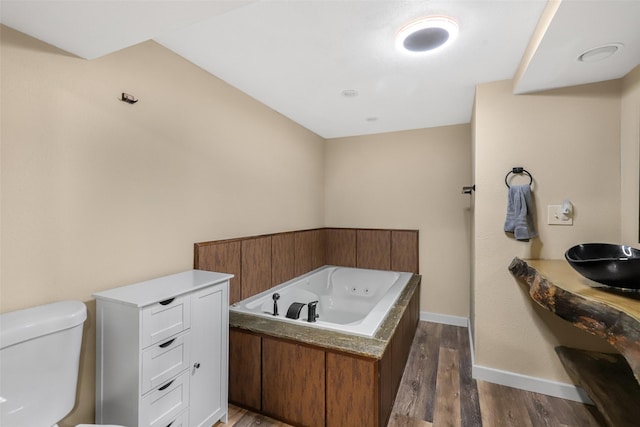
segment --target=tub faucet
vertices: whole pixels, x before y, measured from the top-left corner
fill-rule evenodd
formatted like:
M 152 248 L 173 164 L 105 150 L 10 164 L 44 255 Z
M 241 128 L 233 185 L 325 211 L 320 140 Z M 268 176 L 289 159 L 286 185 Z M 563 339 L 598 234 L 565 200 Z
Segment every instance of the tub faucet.
M 307 321 L 310 322 L 316 322 L 316 320 L 319 316 L 316 311 L 317 307 L 318 301 L 312 301 L 314 302 L 310 302 L 307 304 L 308 308 L 308 317 Z
M 273 316 L 278 316 L 278 310 L 277 301 L 280 297 L 281 296 L 277 293 L 274 293 L 272 297 L 273 301 Z

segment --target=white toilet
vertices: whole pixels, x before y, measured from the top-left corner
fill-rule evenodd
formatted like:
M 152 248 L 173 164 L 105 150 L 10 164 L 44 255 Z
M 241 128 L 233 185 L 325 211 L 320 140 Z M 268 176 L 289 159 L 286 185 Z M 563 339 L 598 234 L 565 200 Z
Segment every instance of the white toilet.
M 83 327 L 86 316 L 86 306 L 80 301 L 65 301 L 2 314 L 0 314 L 0 426 L 5 427 L 51 427 L 68 415 L 75 405 L 78 373 Z M 86 427 L 94 425 L 82 424 L 76 427 Z

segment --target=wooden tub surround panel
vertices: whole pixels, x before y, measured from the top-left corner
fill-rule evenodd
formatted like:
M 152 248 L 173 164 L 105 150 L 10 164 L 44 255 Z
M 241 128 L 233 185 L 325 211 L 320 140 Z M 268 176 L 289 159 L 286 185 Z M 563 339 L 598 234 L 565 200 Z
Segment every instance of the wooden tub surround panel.
M 197 269 L 216 272 L 222 272 L 235 275 L 230 281 L 229 294 L 229 298 L 231 303 L 242 300 L 241 289 L 242 278 L 241 263 L 241 241 L 224 241 L 218 243 L 196 247 L 195 256 L 194 268 Z
M 584 388 L 609 424 L 616 427 L 636 425 L 640 419 L 640 329 L 640 301 L 637 293 L 622 293 L 610 290 L 581 276 L 564 260 L 522 260 L 516 257 L 510 264 L 509 269 L 513 275 L 528 284 L 530 297 L 540 305 L 582 330 L 604 339 L 620 352 L 622 356 L 558 347 L 556 351 L 573 381 Z M 616 378 L 628 376 L 626 380 Z
M 295 272 L 295 233 L 282 233 L 280 234 L 275 234 L 271 236 L 272 248 L 271 260 L 272 264 L 271 279 L 271 287 L 278 285 L 296 277 Z
M 264 291 L 272 287 L 271 275 L 272 273 L 272 236 L 268 236 L 251 239 L 246 239 L 241 242 L 241 265 L 242 277 L 241 298 L 244 299 Z
M 302 275 L 308 272 L 325 265 L 325 247 L 324 230 L 319 229 L 315 230 L 311 230 L 295 232 L 295 247 L 294 251 L 295 257 L 295 277 Z
M 262 412 L 270 416 L 278 418 L 290 424 L 313 427 L 325 427 L 325 352 L 319 349 L 265 336 L 262 336 Z
M 327 264 L 340 266 L 379 269 L 419 273 L 418 256 L 418 230 L 383 230 L 340 228 L 321 228 L 198 243 L 194 243 L 194 269 L 229 273 L 235 275 L 230 284 L 230 303 L 237 302 Z
M 417 273 L 419 271 L 418 266 L 418 233 L 413 231 L 393 230 L 391 232 L 391 270 L 396 271 L 405 271 Z
M 356 267 L 356 229 L 325 229 L 326 239 L 326 263 L 329 265 L 333 265 L 349 267 Z
M 391 230 L 357 230 L 356 235 L 356 255 L 357 267 L 362 268 L 385 270 L 391 270 Z
M 233 402 L 242 402 L 244 407 L 260 412 L 262 409 L 262 400 L 261 391 L 262 387 L 261 368 L 261 347 L 262 343 L 261 336 L 249 333 L 243 332 L 235 328 L 230 328 L 229 339 L 229 400 Z
M 328 391 L 326 405 L 326 426 L 377 426 L 379 417 L 377 401 L 378 395 L 378 384 L 376 380 L 378 372 L 378 367 L 374 360 L 355 357 L 338 353 L 326 352 L 326 382 Z

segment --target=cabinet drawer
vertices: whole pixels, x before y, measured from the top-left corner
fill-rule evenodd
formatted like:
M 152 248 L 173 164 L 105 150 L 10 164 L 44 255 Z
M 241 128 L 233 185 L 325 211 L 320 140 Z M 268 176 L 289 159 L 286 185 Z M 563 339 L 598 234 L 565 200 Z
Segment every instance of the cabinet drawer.
M 186 296 L 181 296 L 163 301 L 143 309 L 142 316 L 142 347 L 145 348 L 153 344 L 163 341 L 180 332 L 190 327 L 190 299 Z
M 174 420 L 179 413 L 188 407 L 189 401 L 189 372 L 184 373 L 166 383 L 143 396 L 140 405 L 140 427 L 165 427 Z
M 142 394 L 147 392 L 162 385 L 188 367 L 190 363 L 190 351 L 191 347 L 190 332 L 186 331 L 165 341 L 153 345 L 144 350 L 142 354 L 141 384 Z
M 179 414 L 174 418 L 168 422 L 167 422 L 166 426 L 162 425 L 159 427 L 187 427 L 189 426 L 188 419 L 188 410 L 186 410 Z

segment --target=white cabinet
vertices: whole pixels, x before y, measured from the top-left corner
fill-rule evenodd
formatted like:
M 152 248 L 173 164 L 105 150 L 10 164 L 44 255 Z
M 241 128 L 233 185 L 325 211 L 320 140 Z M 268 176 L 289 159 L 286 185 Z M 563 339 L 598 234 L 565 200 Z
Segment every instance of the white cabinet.
M 195 270 L 185 272 L 93 294 L 96 300 L 96 422 L 102 424 L 118 424 L 129 427 L 209 427 L 219 420 L 227 422 L 228 344 L 228 286 L 233 275 Z
M 192 369 L 198 374 L 191 377 L 190 425 L 196 427 L 211 426 L 227 412 L 227 388 L 221 388 L 219 384 L 228 384 L 228 373 L 226 360 L 228 353 L 227 345 L 223 348 L 220 343 L 228 341 L 228 322 L 222 322 L 218 314 L 223 310 L 228 310 L 228 297 L 214 289 L 208 288 L 194 293 L 191 300 L 194 316 L 191 333 L 193 358 Z

